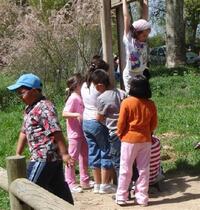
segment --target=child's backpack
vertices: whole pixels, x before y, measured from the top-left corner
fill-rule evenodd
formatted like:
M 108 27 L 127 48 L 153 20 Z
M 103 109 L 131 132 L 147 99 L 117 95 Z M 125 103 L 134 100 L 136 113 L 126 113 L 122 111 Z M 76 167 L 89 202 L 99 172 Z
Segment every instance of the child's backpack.
M 164 178 L 165 177 L 163 173 L 163 171 L 161 165 L 161 153 L 160 155 L 161 148 L 160 141 L 157 137 L 153 136 L 152 137 L 151 155 L 150 158 L 150 170 L 149 185 L 155 187 L 160 191 L 160 183 Z
M 161 162 L 161 146 L 160 141 L 157 137 L 153 136 L 152 137 L 151 155 L 150 158 L 150 170 L 149 185 L 156 188 L 160 191 L 160 180 L 161 182 L 164 178 L 163 169 L 162 171 Z M 133 167 L 133 172 L 132 181 L 135 182 L 139 176 L 136 164 L 134 164 Z
M 161 149 L 160 141 L 157 137 L 153 136 L 152 137 L 152 144 L 151 148 L 150 165 L 150 171 L 149 184 L 151 185 L 157 182 L 158 181 L 158 177 L 162 174 L 161 163 L 161 157 L 160 153 Z

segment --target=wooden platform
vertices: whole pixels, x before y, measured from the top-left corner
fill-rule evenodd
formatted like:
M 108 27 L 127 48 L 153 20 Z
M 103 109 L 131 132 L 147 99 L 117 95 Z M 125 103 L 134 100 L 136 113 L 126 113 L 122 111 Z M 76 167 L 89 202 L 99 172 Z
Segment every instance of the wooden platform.
M 112 9 L 122 4 L 122 1 L 120 0 L 111 0 L 111 7 Z M 130 3 L 138 0 L 127 0 L 128 3 Z

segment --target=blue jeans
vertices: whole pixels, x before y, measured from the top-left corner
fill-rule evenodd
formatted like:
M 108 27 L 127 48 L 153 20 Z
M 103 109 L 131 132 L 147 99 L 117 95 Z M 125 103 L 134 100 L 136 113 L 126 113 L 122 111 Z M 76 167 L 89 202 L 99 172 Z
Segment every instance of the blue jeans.
M 109 138 L 110 144 L 110 154 L 112 163 L 116 173 L 117 179 L 119 176 L 120 160 L 120 154 L 121 146 L 121 142 L 119 138 L 116 134 L 112 134 L 111 136 L 110 134 L 110 140 Z
M 83 120 L 83 128 L 84 134 L 88 144 L 89 154 L 89 166 L 92 168 L 100 168 L 109 169 L 113 167 L 112 164 L 110 156 L 109 157 L 110 150 L 109 135 L 107 127 L 95 120 Z

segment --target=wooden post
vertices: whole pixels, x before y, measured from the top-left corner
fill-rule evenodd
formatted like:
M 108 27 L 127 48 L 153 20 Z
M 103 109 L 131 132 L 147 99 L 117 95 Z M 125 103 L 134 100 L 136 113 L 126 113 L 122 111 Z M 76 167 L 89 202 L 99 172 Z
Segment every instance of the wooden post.
M 6 160 L 7 171 L 8 179 L 8 186 L 10 186 L 10 185 L 15 179 L 20 178 L 25 178 L 26 176 L 26 164 L 25 157 L 23 156 L 10 156 L 12 157 L 7 157 Z M 11 210 L 30 210 L 30 208 L 26 205 L 21 202 L 9 191 L 10 203 Z
M 143 18 L 143 14 L 142 16 L 143 12 L 143 0 L 139 0 L 139 12 L 140 18 Z
M 111 15 L 111 0 L 101 0 L 101 9 L 100 13 L 101 27 L 102 43 L 103 47 L 103 59 L 108 63 L 109 63 L 110 68 L 109 69 L 109 74 L 111 82 L 113 86 L 115 85 L 114 72 L 114 64 L 112 50 L 112 34 Z
M 122 5 L 118 7 L 117 6 L 116 11 L 117 25 L 118 41 L 119 60 L 120 72 L 121 75 L 120 80 L 120 85 L 121 89 L 124 89 L 123 76 L 123 71 L 125 67 L 126 61 L 126 57 L 125 48 L 123 43 L 124 27 L 124 23 L 123 14 Z

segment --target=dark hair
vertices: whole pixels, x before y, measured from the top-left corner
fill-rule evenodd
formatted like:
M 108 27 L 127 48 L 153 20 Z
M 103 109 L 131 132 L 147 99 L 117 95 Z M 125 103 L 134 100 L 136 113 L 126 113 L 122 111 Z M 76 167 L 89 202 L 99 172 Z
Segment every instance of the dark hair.
M 83 75 L 82 77 L 81 73 L 77 73 L 73 74 L 70 78 L 69 77 L 66 83 L 67 85 L 68 90 L 66 89 L 67 96 L 66 101 L 68 98 L 71 94 L 77 87 L 78 85 L 82 85 L 83 81 Z
M 95 85 L 99 84 L 103 84 L 107 89 L 110 85 L 110 82 L 108 73 L 106 72 L 104 72 L 106 71 L 102 69 L 98 69 L 94 71 L 91 76 L 91 83 L 92 81 Z
M 148 68 L 144 68 L 146 69 L 143 71 L 143 74 L 146 78 L 148 81 L 151 77 L 151 76 L 150 72 Z
M 130 84 L 130 88 L 129 95 L 132 96 L 139 98 L 147 99 L 151 98 L 152 94 L 150 86 L 149 81 L 145 76 L 141 75 L 138 75 L 134 77 L 133 78 Z
M 131 23 L 130 27 L 130 31 L 131 35 L 134 39 L 138 39 L 138 36 L 142 33 L 144 32 L 142 31 L 136 31 L 136 30 Z
M 93 56 L 93 57 L 88 70 L 86 74 L 86 79 L 87 87 L 90 87 L 91 81 L 91 76 L 93 72 L 97 69 L 101 69 L 107 72 L 109 69 L 109 64 L 104 61 L 101 57 L 102 56 L 97 55 Z
M 29 90 L 34 89 L 35 89 L 39 92 L 41 93 L 42 91 L 42 89 L 37 88 L 33 88 L 26 86 L 22 85 L 24 86 L 19 87 L 22 88 Z M 41 86 L 42 88 L 42 83 Z

